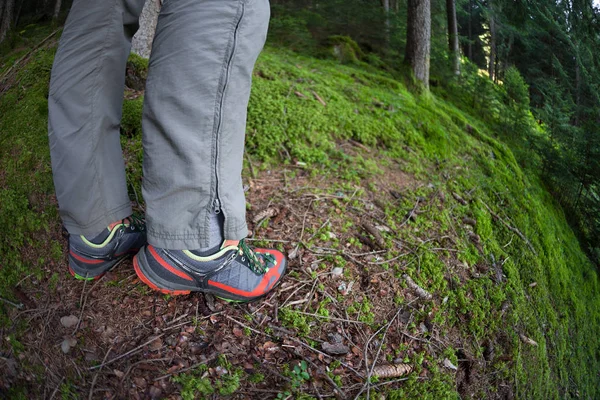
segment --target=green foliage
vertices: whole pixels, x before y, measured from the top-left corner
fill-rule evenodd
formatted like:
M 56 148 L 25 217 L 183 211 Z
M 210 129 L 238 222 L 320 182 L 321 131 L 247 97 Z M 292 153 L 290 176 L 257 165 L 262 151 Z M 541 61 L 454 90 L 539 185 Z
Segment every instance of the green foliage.
M 55 259 L 62 256 L 61 251 L 57 254 L 55 245 L 43 235 L 49 228 L 49 223 L 57 220 L 57 210 L 50 200 L 53 190 L 47 136 L 47 100 L 49 72 L 53 61 L 54 50 L 40 50 L 35 58 L 19 72 L 18 78 L 21 84 L 0 98 L 0 163 L 0 223 L 6 228 L 0 236 L 0 253 L 2 257 L 0 272 L 0 293 L 5 297 L 12 298 L 12 287 L 27 274 L 34 273 L 39 276 L 39 258 Z M 22 252 L 29 248 L 43 248 L 49 250 L 38 254 L 38 259 L 25 259 Z M 5 313 L 0 307 L 0 317 Z M 4 318 L 0 318 L 0 322 L 4 323 Z
M 142 119 L 143 97 L 138 97 L 137 99 L 129 100 L 124 100 L 123 106 L 123 110 L 121 122 L 121 131 L 123 134 L 128 136 L 141 135 L 142 131 L 141 123 Z
M 187 373 L 185 374 L 180 374 L 172 378 L 172 381 L 181 385 L 181 389 L 180 393 L 183 400 L 193 400 L 199 397 L 197 395 L 204 396 L 212 395 L 215 391 L 209 378 L 202 378 L 193 373 Z
M 337 59 L 343 64 L 348 63 L 350 64 L 355 63 L 364 58 L 364 54 L 356 42 L 347 36 L 335 35 L 328 38 L 328 42 L 332 49 L 332 55 Z
M 300 335 L 308 335 L 310 332 L 310 326 L 305 315 L 299 313 L 291 309 L 287 308 L 279 309 L 279 318 L 284 326 L 295 329 Z
M 304 383 L 310 380 L 310 376 L 308 372 L 308 365 L 306 361 L 302 360 L 301 362 L 294 366 L 293 370 L 287 374 L 291 378 L 290 389 L 283 392 L 278 393 L 277 399 L 284 399 L 288 398 L 294 394 L 299 395 L 303 398 L 308 398 L 304 396 L 301 396 L 300 389 Z

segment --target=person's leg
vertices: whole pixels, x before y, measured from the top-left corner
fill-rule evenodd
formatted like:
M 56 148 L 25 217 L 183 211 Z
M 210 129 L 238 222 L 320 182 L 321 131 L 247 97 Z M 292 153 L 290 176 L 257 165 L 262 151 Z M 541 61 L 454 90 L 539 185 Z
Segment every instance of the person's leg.
M 144 144 L 144 170 L 143 193 L 147 206 L 148 242 L 157 247 L 171 249 L 196 249 L 212 247 L 210 230 L 216 220 L 215 213 L 223 213 L 225 239 L 239 240 L 246 236 L 245 203 L 241 177 L 246 119 L 253 67 L 265 41 L 270 11 L 268 0 L 166 0 L 160 14 L 152 49 L 145 97 L 143 126 Z
M 69 233 L 69 269 L 74 276 L 81 279 L 95 279 L 113 267 L 128 254 L 136 251 L 146 243 L 143 223 L 134 218 L 128 218 L 132 212 L 127 192 L 123 158 L 120 143 L 120 124 L 126 64 L 130 49 L 132 36 L 138 28 L 138 19 L 144 0 L 76 0 L 73 4 L 62 35 L 52 71 L 49 95 L 49 135 L 54 183 L 62 220 Z
M 62 35 L 52 71 L 48 103 L 49 111 L 49 139 L 55 188 L 62 220 L 69 233 L 94 237 L 111 224 L 130 215 L 132 211 L 127 193 L 124 165 L 120 143 L 119 130 L 122 108 L 126 61 L 130 52 L 131 39 L 138 26 L 138 19 L 144 0 L 76 0 L 73 4 Z
M 249 301 L 265 296 L 283 277 L 286 267 L 285 255 L 275 250 L 251 249 L 241 239 L 246 238 L 245 201 L 241 177 L 246 117 L 253 67 L 265 41 L 269 17 L 269 0 L 166 0 L 159 19 L 150 62 L 144 109 L 144 172 L 143 193 L 147 205 L 148 245 L 134 257 L 134 267 L 140 279 L 154 289 L 168 294 L 185 294 L 195 291 L 211 293 L 230 300 Z

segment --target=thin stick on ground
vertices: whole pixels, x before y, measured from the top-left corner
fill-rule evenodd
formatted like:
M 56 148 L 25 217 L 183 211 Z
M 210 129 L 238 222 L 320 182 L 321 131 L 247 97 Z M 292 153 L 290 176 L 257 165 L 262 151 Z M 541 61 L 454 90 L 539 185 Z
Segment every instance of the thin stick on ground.
M 88 397 L 88 400 L 91 400 L 93 397 L 93 390 L 97 380 L 99 374 L 102 368 L 105 364 L 107 358 L 111 351 L 113 347 L 112 345 L 111 345 L 105 355 L 102 363 L 99 367 L 99 369 L 95 374 L 92 381 Z
M 151 343 L 165 335 L 165 333 L 163 333 L 151 339 L 146 342 L 127 352 L 114 358 L 107 362 L 103 362 L 102 364 L 88 368 L 88 370 L 92 370 L 100 368 L 104 367 L 103 366 L 111 364 L 116 361 L 123 358 L 140 350 L 145 346 Z
M 378 359 L 384 342 L 388 331 L 390 327 L 403 309 L 401 306 L 396 312 L 391 320 L 386 324 L 377 330 L 368 340 L 365 345 L 364 354 L 365 368 L 367 372 L 367 375 L 365 383 L 360 391 L 356 396 L 355 399 L 358 399 L 365 389 L 366 388 L 367 392 L 366 399 L 370 398 L 370 390 L 371 386 L 370 379 Z M 383 336 L 380 342 L 377 352 L 370 369 L 369 370 L 368 355 L 368 349 L 371 342 L 382 330 L 384 331 Z
M 228 319 L 233 322 L 258 334 L 262 335 L 271 339 L 275 339 L 277 338 L 264 332 L 259 331 L 229 316 L 224 316 Z M 289 339 L 295 342 L 308 349 L 331 359 L 338 360 L 334 357 L 328 354 L 318 350 L 309 345 L 304 343 L 298 339 L 290 336 Z M 360 378 L 365 378 L 358 371 L 347 364 L 343 362 L 340 362 L 340 366 L 341 365 L 353 372 Z
M 192 366 L 178 370 L 168 374 L 166 374 L 155 379 L 154 378 L 154 382 L 167 378 L 171 376 L 186 372 L 190 370 L 194 369 L 202 365 L 203 365 L 207 364 L 215 359 L 216 359 L 216 355 L 214 356 L 209 358 L 205 360 L 192 365 Z
M 481 200 L 483 204 L 494 218 L 495 219 L 499 221 L 508 229 L 519 236 L 527 245 L 533 253 L 537 256 L 537 253 L 535 249 L 531 243 L 523 233 L 522 233 L 516 228 L 512 226 L 497 214 L 491 210 L 491 209 L 486 203 Z
M 21 303 L 15 303 L 7 299 L 0 297 L 0 301 L 2 301 L 20 310 L 21 309 L 25 306 Z
M 82 319 L 86 301 L 87 301 L 87 297 L 86 295 L 84 299 L 85 290 L 88 280 L 86 279 L 85 278 L 80 298 L 80 302 L 79 303 L 81 306 L 80 314 L 76 325 L 72 334 L 72 337 L 77 332 L 81 323 L 81 319 Z

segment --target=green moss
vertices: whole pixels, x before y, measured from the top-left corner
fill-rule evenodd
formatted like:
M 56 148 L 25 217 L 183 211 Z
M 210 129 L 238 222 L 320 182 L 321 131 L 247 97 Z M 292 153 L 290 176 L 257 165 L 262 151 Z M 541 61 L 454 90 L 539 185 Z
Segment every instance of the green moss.
M 356 42 L 348 36 L 335 35 L 328 38 L 328 43 L 331 47 L 332 55 L 343 64 L 349 63 L 350 64 L 355 63 L 364 58 L 364 54 Z
M 142 131 L 142 127 L 141 125 L 142 119 L 143 97 L 139 97 L 132 100 L 124 100 L 123 107 L 121 123 L 121 133 L 128 136 L 141 135 Z
M 402 201 L 385 204 L 385 222 L 399 234 L 395 239 L 415 244 L 415 238 L 446 232 L 456 243 L 423 243 L 407 258 L 406 273 L 446 303 L 426 307 L 440 327 L 458 332 L 473 354 L 479 354 L 481 341 L 503 337 L 505 358 L 486 364 L 486 372 L 513 385 L 520 398 L 561 399 L 576 390 L 582 398 L 598 398 L 597 372 L 600 368 L 600 287 L 596 271 L 585 257 L 562 212 L 533 171 L 521 168 L 510 148 L 493 137 L 499 131 L 507 129 L 512 104 L 522 96 L 517 79 L 508 104 L 493 84 L 465 73 L 463 87 L 447 87 L 426 97 L 412 95 L 403 84 L 388 73 L 365 68 L 361 63 L 340 65 L 336 60 L 320 60 L 268 47 L 258 60 L 248 115 L 247 150 L 253 161 L 264 169 L 304 161 L 307 171 L 315 177 L 344 179 L 351 190 L 386 170 L 381 160 L 394 160 L 407 173 L 424 182 L 432 182 L 435 189 L 421 187 Z M 63 251 L 59 242 L 48 244 L 41 235 L 61 224 L 52 198 L 53 191 L 47 135 L 46 100 L 54 50 L 39 50 L 19 72 L 19 84 L 0 97 L 0 224 L 12 227 L 0 237 L 2 264 L 0 271 L 0 292 L 11 301 L 11 288 L 28 273 L 43 278 L 39 260 L 60 260 Z M 142 149 L 140 127 L 142 97 L 124 103 L 122 144 L 127 153 L 126 168 L 131 197 L 140 196 Z M 427 360 L 432 377 L 422 381 L 415 376 L 388 393 L 388 398 L 456 398 L 452 375 Z M 241 384 L 236 372 L 220 383 L 201 378 L 198 372 L 176 378 L 187 397 L 199 393 L 230 393 Z M 315 320 L 288 308 L 278 310 L 282 325 L 308 336 Z M 350 316 L 372 324 L 374 320 L 371 303 L 366 298 L 346 308 Z M 423 214 L 403 225 L 406 214 L 414 205 L 417 195 L 427 199 Z M 341 145 L 351 139 L 369 147 L 371 151 L 347 152 Z M 341 198 L 335 207 L 366 207 L 356 198 L 348 202 Z M 362 248 L 357 239 L 348 235 L 333 244 L 341 248 L 348 242 Z M 538 341 L 539 347 L 521 345 L 519 332 Z M 36 248 L 39 253 L 32 260 L 23 257 L 22 247 Z M 0 307 L 0 323 L 7 327 L 11 323 L 3 303 Z M 143 60 L 131 59 L 130 67 L 141 73 L 146 67 Z M 12 326 L 16 351 L 24 327 Z M 508 225 L 520 231 L 534 245 L 535 253 Z M 465 227 L 461 219 L 466 216 L 478 220 L 475 228 Z M 314 241 L 326 241 L 329 227 L 316 234 Z M 475 245 L 467 232 L 473 228 L 482 241 Z M 333 304 L 322 303 L 317 312 L 325 316 Z M 446 194 L 445 202 L 430 199 L 439 191 Z M 466 206 L 451 197 L 454 191 L 466 199 Z M 354 228 L 347 220 L 341 231 L 351 233 Z M 322 262 L 328 265 L 341 262 L 332 257 Z M 303 277 L 297 271 L 291 270 L 290 277 Z M 487 207 L 505 221 L 496 220 Z M 389 267 L 398 275 L 398 263 Z M 519 130 L 530 126 L 520 121 Z M 146 294 L 143 285 L 136 288 Z

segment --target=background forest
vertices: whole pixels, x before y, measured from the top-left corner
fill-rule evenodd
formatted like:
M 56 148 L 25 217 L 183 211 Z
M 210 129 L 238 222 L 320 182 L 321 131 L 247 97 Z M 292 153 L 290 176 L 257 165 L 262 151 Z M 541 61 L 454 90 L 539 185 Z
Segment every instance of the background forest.
M 11 227 L 0 238 L 0 398 L 204 398 L 235 395 L 241 398 L 400 398 L 589 399 L 600 397 L 600 286 L 597 275 L 600 263 L 600 4 L 591 0 L 272 0 L 268 43 L 257 64 L 248 116 L 244 170 L 249 220 L 255 244 L 272 245 L 272 237 L 291 260 L 289 276 L 279 292 L 255 305 L 230 306 L 200 295 L 177 299 L 145 291 L 124 265 L 90 287 L 78 285 L 64 273 L 64 246 L 53 190 L 47 142 L 47 97 L 50 68 L 71 0 L 0 0 L 0 224 Z M 121 129 L 130 197 L 141 211 L 141 111 L 152 36 L 162 1 L 148 0 L 128 64 Z M 65 315 L 77 321 L 75 328 L 62 324 Z

